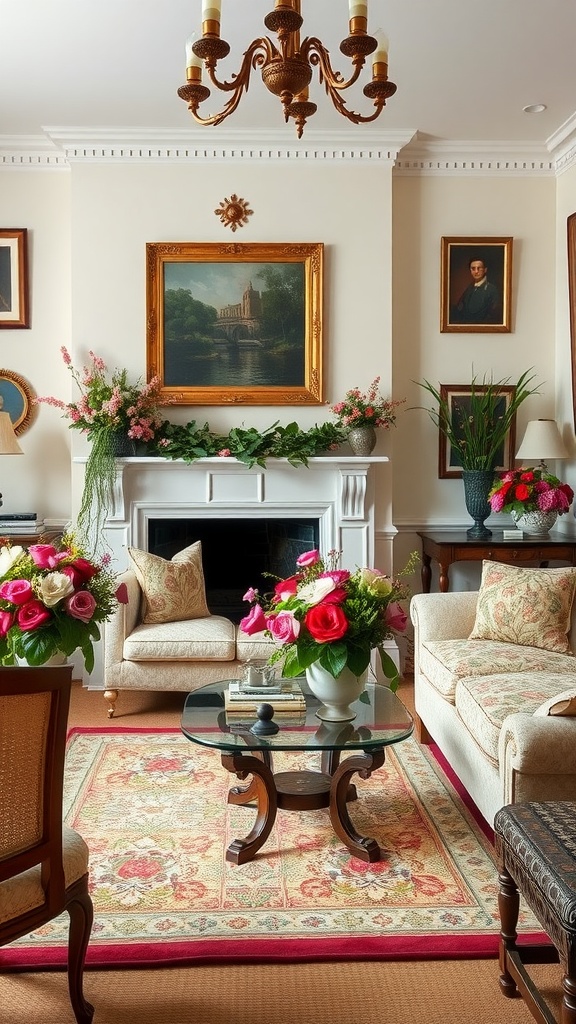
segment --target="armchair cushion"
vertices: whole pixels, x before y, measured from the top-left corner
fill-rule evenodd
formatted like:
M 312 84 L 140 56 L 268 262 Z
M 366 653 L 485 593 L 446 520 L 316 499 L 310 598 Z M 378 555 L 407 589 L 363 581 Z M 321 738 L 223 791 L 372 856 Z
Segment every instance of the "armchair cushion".
M 171 624 L 158 624 L 144 623 L 137 626 L 129 636 L 125 638 L 123 646 L 123 656 L 125 660 L 135 662 L 186 661 L 232 661 L 235 657 L 235 633 L 234 624 L 229 620 L 220 616 L 209 616 L 205 618 L 178 621 Z
M 576 568 L 531 569 L 484 560 L 478 598 L 475 622 L 469 638 L 497 641 L 542 649 L 556 653 L 571 654 L 568 636 L 570 628 L 572 606 L 576 584 Z
M 168 560 L 139 549 L 128 547 L 128 553 L 142 592 L 141 622 L 155 624 L 202 618 L 210 615 L 206 601 L 201 548 L 201 542 L 198 541 L 174 555 L 172 559 Z

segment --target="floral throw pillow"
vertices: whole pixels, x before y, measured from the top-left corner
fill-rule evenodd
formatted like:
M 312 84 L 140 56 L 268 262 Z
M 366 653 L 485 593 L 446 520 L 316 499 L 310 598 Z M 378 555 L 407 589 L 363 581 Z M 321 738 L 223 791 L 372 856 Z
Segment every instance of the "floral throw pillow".
M 206 603 L 205 588 L 202 561 L 201 542 L 198 541 L 178 553 L 168 560 L 145 551 L 130 547 L 128 549 L 130 559 L 142 591 L 142 623 L 163 623 L 205 617 L 211 615 Z
M 486 639 L 538 648 L 559 653 L 572 653 L 567 635 L 570 629 L 571 611 L 576 585 L 576 568 L 530 569 L 484 560 L 474 626 L 469 639 Z

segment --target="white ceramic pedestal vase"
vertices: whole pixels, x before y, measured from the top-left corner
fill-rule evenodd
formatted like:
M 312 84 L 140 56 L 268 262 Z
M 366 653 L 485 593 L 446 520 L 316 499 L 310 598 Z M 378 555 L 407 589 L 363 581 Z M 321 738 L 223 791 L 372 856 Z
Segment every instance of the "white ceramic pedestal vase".
M 67 655 L 62 652 L 57 652 L 44 662 L 43 665 L 38 667 L 46 667 L 61 666 L 67 664 Z M 21 666 L 29 666 L 27 659 L 19 658 L 16 654 L 15 659 L 16 665 Z
M 356 717 L 356 713 L 349 705 L 358 698 L 365 688 L 367 676 L 367 668 L 360 678 L 355 676 L 348 668 L 344 668 L 339 676 L 335 677 L 317 663 L 313 663 L 306 671 L 306 680 L 311 691 L 322 703 L 315 713 L 321 720 L 330 722 L 351 721 Z
M 525 534 L 530 536 L 543 537 L 548 536 L 550 530 L 555 524 L 557 517 L 557 511 L 542 512 L 538 510 L 525 513 L 521 515 L 513 510 L 511 514 L 518 528 Z

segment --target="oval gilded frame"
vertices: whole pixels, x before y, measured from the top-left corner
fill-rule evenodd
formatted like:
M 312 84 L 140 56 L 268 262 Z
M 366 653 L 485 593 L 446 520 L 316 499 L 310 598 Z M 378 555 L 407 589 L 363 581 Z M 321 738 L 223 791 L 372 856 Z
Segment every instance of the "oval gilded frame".
M 0 368 L 0 409 L 9 413 L 15 433 L 17 437 L 27 431 L 33 422 L 37 408 L 33 401 L 35 396 L 29 383 L 19 374 L 6 369 Z

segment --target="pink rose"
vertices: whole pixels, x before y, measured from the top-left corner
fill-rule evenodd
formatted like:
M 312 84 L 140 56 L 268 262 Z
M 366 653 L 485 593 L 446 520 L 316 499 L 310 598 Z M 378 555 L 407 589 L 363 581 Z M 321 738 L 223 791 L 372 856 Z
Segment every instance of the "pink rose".
M 115 593 L 116 600 L 121 604 L 128 604 L 128 591 L 126 583 L 122 582 L 118 587 Z
M 345 589 L 341 587 L 338 587 L 324 597 L 320 603 L 328 604 L 343 604 L 347 597 L 347 593 Z
M 293 643 L 300 633 L 300 623 L 291 611 L 281 611 L 276 614 L 271 614 L 266 617 L 266 625 L 274 640 L 281 645 Z
M 52 569 L 56 567 L 58 563 L 70 555 L 70 551 L 58 552 L 53 545 L 43 544 L 29 546 L 28 551 L 34 562 L 39 568 Z
M 314 565 L 319 561 L 320 556 L 318 550 L 314 549 L 300 555 L 296 560 L 296 564 L 300 567 L 308 567 Z
M 33 599 L 20 607 L 16 616 L 18 624 L 22 631 L 32 631 L 38 628 L 51 619 L 51 614 L 38 599 Z
M 3 583 L 0 587 L 0 597 L 11 603 L 19 606 L 24 604 L 31 599 L 33 595 L 32 586 L 28 580 L 21 579 L 17 579 Z
M 258 594 L 258 590 L 250 586 L 243 596 L 242 601 L 253 602 L 257 599 Z
M 334 582 L 336 586 L 339 586 L 350 578 L 351 573 L 347 570 L 332 570 L 320 574 L 319 578 L 331 578 Z
M 489 498 L 489 502 L 491 506 L 493 512 L 500 512 L 505 504 L 506 496 L 502 491 L 498 491 Z
M 67 611 L 70 616 L 87 624 L 92 618 L 97 604 L 92 594 L 85 590 L 83 591 L 78 591 L 71 595 L 65 602 L 65 606 Z
M 5 611 L 0 611 L 0 638 L 4 638 L 9 630 L 13 624 L 14 620 L 14 616 L 11 612 Z
M 249 635 L 259 632 L 264 631 L 267 627 L 266 619 L 262 607 L 258 604 L 254 604 L 247 616 L 241 619 L 239 624 L 241 630 Z
M 404 632 L 406 628 L 408 619 L 407 614 L 398 602 L 392 602 L 386 607 L 385 618 L 386 624 L 392 629 L 398 632 Z

